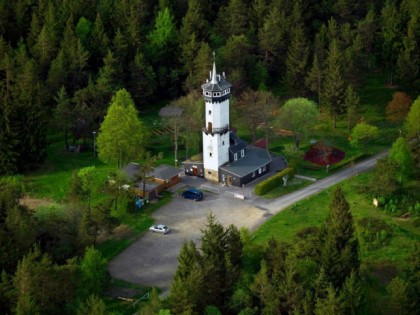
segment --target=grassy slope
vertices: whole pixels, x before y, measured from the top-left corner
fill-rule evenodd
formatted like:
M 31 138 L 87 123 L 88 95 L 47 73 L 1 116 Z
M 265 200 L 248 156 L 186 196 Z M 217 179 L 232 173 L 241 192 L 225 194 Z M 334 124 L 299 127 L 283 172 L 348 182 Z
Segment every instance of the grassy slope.
M 371 314 L 377 314 L 382 311 L 374 306 L 384 298 L 386 284 L 395 273 L 403 265 L 409 251 L 415 241 L 420 241 L 420 229 L 412 225 L 411 221 L 406 221 L 395 218 L 376 208 L 372 204 L 372 200 L 365 195 L 358 192 L 358 186 L 366 181 L 369 174 L 362 174 L 341 184 L 351 208 L 356 225 L 356 231 L 360 232 L 356 222 L 363 217 L 375 217 L 383 220 L 392 227 L 394 234 L 390 244 L 374 250 L 369 250 L 362 242 L 360 248 L 360 256 L 362 260 L 362 268 L 368 287 L 367 291 Z M 262 246 L 266 246 L 268 240 L 273 237 L 279 240 L 292 243 L 296 232 L 306 227 L 321 225 L 327 215 L 330 196 L 334 187 L 329 189 L 296 204 L 283 211 L 269 220 L 254 233 L 253 243 Z

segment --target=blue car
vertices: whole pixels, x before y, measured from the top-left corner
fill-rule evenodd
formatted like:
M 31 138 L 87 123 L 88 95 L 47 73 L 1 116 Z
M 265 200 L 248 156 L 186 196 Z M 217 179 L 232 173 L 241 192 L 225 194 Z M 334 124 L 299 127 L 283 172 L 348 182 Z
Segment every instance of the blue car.
M 189 188 L 182 193 L 182 197 L 187 199 L 191 199 L 195 201 L 199 201 L 203 199 L 203 192 L 197 189 L 193 188 Z

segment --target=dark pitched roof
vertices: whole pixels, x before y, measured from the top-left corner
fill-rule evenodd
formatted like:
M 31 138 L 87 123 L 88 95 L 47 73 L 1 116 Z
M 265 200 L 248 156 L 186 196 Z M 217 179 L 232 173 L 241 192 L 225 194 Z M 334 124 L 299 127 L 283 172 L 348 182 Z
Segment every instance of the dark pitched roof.
M 184 111 L 184 109 L 179 107 L 170 106 L 166 106 L 162 108 L 161 108 L 159 112 L 159 115 L 162 117 L 177 117 L 181 115 Z
M 242 149 L 246 148 L 247 145 L 246 142 L 239 138 L 234 132 L 230 132 L 230 143 L 229 150 L 234 153 L 239 151 Z
M 126 174 L 129 179 L 134 180 L 138 174 L 140 169 L 140 165 L 138 163 L 130 162 L 124 169 L 124 170 Z
M 210 91 L 222 91 L 227 89 L 228 88 L 232 87 L 232 86 L 228 81 L 227 82 L 223 76 L 220 76 L 220 80 L 216 80 L 218 81 L 216 83 L 212 83 L 212 81 L 206 83 L 201 86 L 203 90 Z
M 266 165 L 272 161 L 272 157 L 265 149 L 258 148 L 251 146 L 247 146 L 247 155 L 244 157 L 232 163 L 227 163 L 219 168 L 237 176 L 242 177 L 247 175 L 251 173 Z
M 272 154 L 272 161 L 270 165 L 271 172 L 272 171 L 278 172 L 286 168 L 288 165 L 286 158 L 283 156 L 277 156 Z
M 183 172 L 183 170 L 168 165 L 162 164 L 151 171 L 149 175 L 154 178 L 157 179 L 164 180 L 168 180 L 174 176 L 175 176 Z M 135 180 L 139 173 L 140 169 L 140 165 L 137 163 L 131 162 L 126 166 L 124 170 L 127 175 L 131 180 Z
M 160 184 L 156 182 L 152 182 L 146 181 L 145 186 L 144 185 L 146 193 L 147 192 L 152 191 L 157 188 Z M 143 182 L 141 181 L 139 181 L 134 184 L 134 187 L 140 191 L 144 190 L 143 189 Z
M 183 170 L 178 168 L 163 164 L 153 169 L 150 175 L 154 177 L 155 179 L 164 180 L 168 180 L 173 177 L 182 173 L 183 173 Z
M 210 80 L 211 81 L 207 82 L 201 86 L 203 90 L 208 91 L 223 91 L 232 86 L 226 79 L 223 72 L 223 75 L 217 75 L 215 62 L 213 62 L 213 70 L 211 71 Z

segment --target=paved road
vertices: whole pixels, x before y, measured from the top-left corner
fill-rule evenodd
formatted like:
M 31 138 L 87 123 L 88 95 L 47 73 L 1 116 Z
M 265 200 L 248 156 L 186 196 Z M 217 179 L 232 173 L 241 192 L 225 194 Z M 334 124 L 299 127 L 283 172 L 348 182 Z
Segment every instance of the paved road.
M 319 192 L 357 174 L 364 172 L 374 167 L 378 159 L 387 155 L 388 151 L 387 150 L 342 170 L 299 190 L 281 197 L 277 198 L 266 203 L 261 200 L 255 202 L 254 205 L 266 210 L 271 214 L 276 214 L 295 203 Z M 264 221 L 256 223 L 251 229 L 257 229 Z
M 233 224 L 239 227 L 243 226 L 252 230 L 258 227 L 272 216 L 296 202 L 315 194 L 350 177 L 373 167 L 377 159 L 383 156 L 388 152 L 384 152 L 377 155 L 316 182 L 305 188 L 274 200 L 269 200 L 254 196 L 241 200 L 232 197 L 229 192 L 233 192 L 250 196 L 253 187 L 238 188 L 232 187 L 223 187 L 217 184 L 210 184 L 201 179 L 186 176 L 181 179 L 187 186 L 199 187 L 203 184 L 211 185 L 219 189 L 219 194 L 205 193 L 204 201 L 198 202 L 182 199 L 176 194 L 170 203 L 162 207 L 153 214 L 154 222 L 168 224 L 172 230 L 168 235 L 161 235 L 147 232 L 123 252 L 112 260 L 109 265 L 109 271 L 113 277 L 134 283 L 150 286 L 157 286 L 161 288 L 164 294 L 168 294 L 170 284 L 177 265 L 177 257 L 184 241 L 193 240 L 198 243 L 201 234 L 200 229 L 204 228 L 205 217 L 211 212 L 215 214 L 219 222 L 225 226 Z

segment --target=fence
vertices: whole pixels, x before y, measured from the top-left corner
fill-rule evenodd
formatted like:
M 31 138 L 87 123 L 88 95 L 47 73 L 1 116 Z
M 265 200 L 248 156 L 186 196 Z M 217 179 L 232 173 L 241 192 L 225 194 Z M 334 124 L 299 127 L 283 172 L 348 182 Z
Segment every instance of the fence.
M 209 191 L 216 194 L 219 194 L 220 192 L 218 188 L 203 184 L 202 183 L 201 188 L 202 190 Z

